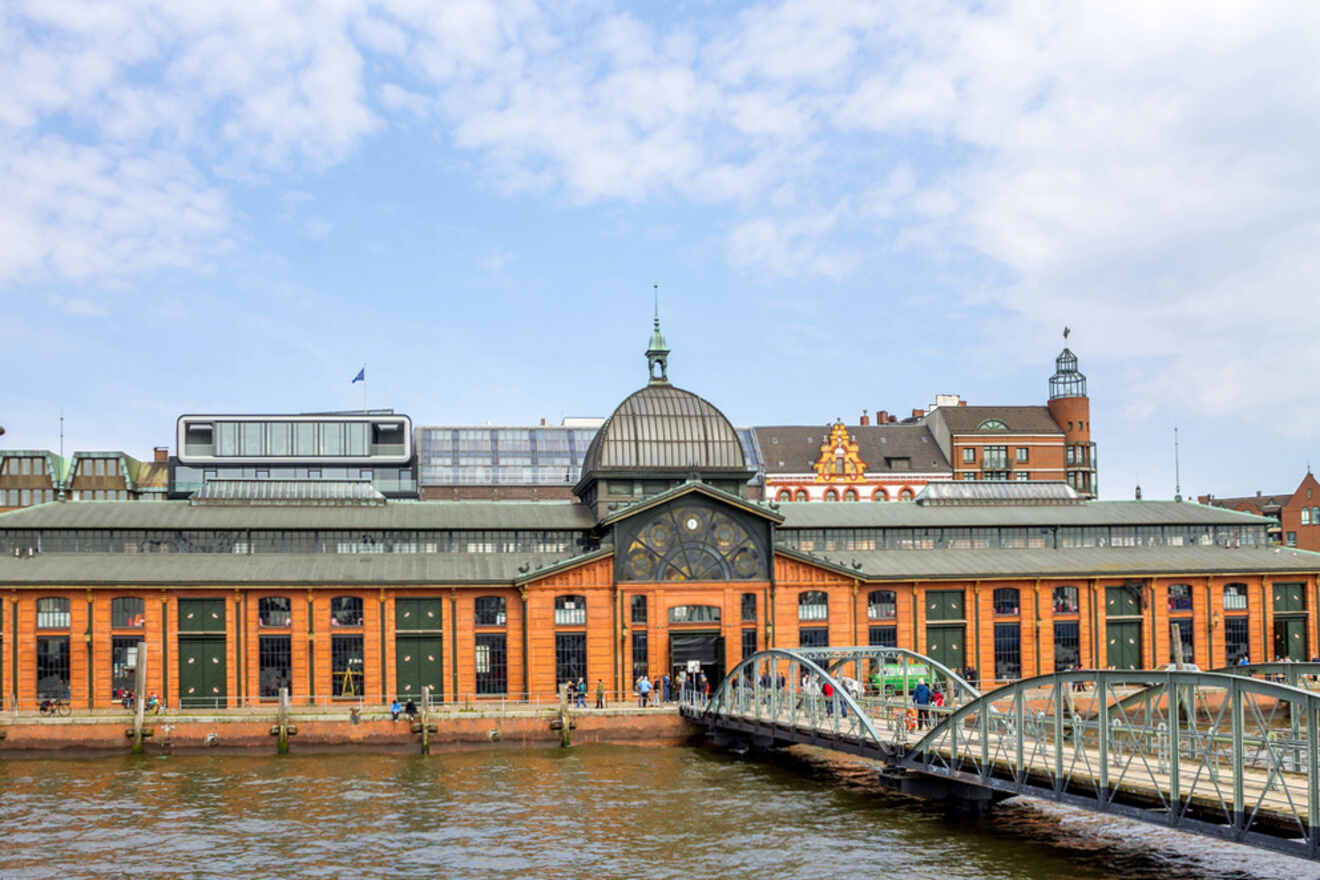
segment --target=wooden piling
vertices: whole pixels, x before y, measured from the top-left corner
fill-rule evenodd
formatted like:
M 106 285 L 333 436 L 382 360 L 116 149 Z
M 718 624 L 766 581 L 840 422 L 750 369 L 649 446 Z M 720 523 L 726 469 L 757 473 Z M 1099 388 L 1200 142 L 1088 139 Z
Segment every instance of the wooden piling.
M 277 722 L 271 733 L 277 736 L 277 754 L 288 755 L 290 742 L 289 738 L 297 733 L 297 726 L 289 723 L 289 715 L 290 703 L 288 687 L 280 687 L 279 692 Z
M 430 719 L 431 697 L 431 688 L 429 684 L 422 688 L 421 717 L 421 754 L 430 755 L 430 734 L 432 730 Z
M 567 748 L 571 746 L 571 728 L 572 724 L 569 707 L 568 690 L 568 684 L 561 684 L 559 690 L 559 720 L 561 748 Z
M 135 685 L 135 711 L 133 727 L 131 733 L 132 740 L 131 753 L 140 754 L 144 751 L 143 741 L 144 737 L 145 695 L 147 676 L 147 654 L 148 648 L 145 640 L 137 643 L 137 659 Z

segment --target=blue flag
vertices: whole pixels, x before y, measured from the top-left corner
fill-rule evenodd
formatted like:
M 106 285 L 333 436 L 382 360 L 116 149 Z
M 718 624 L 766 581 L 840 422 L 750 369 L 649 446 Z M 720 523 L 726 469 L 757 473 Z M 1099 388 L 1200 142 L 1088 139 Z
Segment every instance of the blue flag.
M 365 367 L 363 367 L 352 380 L 351 384 L 361 381 L 365 382 Z

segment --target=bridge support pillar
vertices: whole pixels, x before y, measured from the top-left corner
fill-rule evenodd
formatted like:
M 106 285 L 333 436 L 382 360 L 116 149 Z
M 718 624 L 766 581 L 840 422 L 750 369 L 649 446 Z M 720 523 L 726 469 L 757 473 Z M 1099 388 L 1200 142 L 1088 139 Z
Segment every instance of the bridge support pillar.
M 995 803 L 1010 796 L 991 788 L 944 777 L 893 768 L 888 768 L 881 773 L 881 782 L 887 788 L 905 795 L 943 802 L 947 814 L 954 817 L 977 818 L 984 817 Z

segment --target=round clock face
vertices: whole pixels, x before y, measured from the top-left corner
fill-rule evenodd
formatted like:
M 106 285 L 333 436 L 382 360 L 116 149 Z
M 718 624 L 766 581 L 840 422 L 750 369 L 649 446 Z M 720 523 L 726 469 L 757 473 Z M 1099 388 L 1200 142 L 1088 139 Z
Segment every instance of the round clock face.
M 690 531 L 696 532 L 700 525 L 700 520 L 695 516 L 689 516 L 684 522 L 685 527 Z

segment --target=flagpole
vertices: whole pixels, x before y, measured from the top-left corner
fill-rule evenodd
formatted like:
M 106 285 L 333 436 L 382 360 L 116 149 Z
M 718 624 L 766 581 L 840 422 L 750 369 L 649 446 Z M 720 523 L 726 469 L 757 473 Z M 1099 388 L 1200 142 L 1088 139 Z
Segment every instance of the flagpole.
M 365 377 L 365 363 L 363 369 L 363 408 L 364 416 L 367 412 L 367 383 Z

